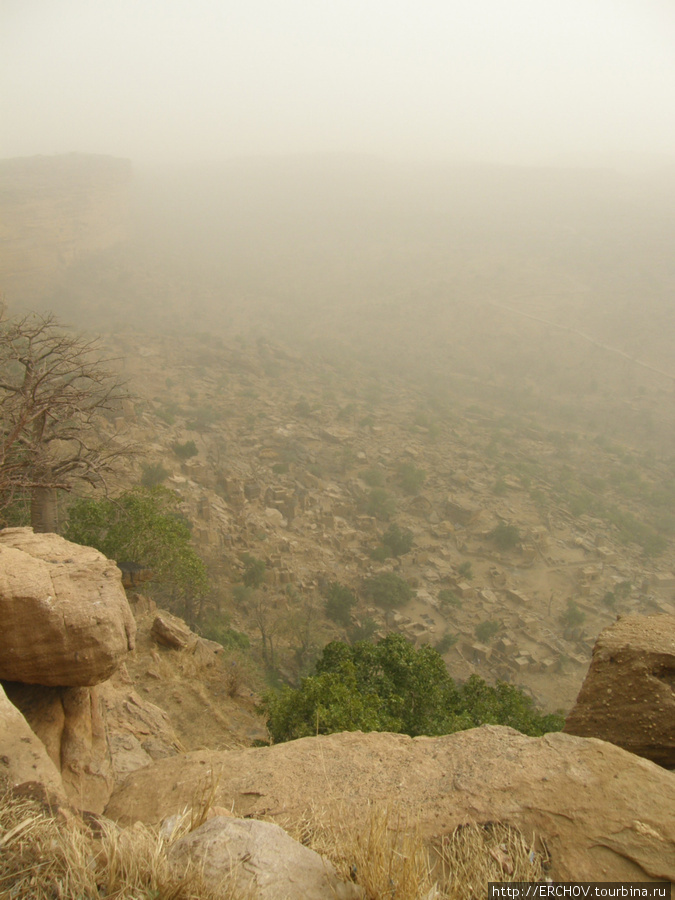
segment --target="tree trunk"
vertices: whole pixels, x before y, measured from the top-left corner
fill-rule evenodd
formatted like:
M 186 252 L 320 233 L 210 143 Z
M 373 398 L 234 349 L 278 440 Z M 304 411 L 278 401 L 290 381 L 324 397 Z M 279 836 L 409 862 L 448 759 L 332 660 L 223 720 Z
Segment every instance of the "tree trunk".
M 35 533 L 56 533 L 58 528 L 57 492 L 55 488 L 35 487 L 32 492 L 31 499 L 31 524 Z

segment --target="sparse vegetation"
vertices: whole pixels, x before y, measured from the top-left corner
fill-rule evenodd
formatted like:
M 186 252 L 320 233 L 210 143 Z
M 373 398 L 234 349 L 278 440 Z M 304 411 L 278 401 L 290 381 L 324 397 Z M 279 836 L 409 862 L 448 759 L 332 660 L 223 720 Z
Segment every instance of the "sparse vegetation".
M 475 629 L 476 636 L 481 643 L 488 643 L 501 629 L 501 624 L 495 620 L 487 620 L 478 624 Z
M 499 550 L 506 551 L 513 549 L 518 545 L 521 539 L 519 529 L 514 524 L 508 524 L 504 522 L 500 522 L 490 533 L 490 537 Z
M 418 468 L 414 464 L 407 462 L 403 462 L 398 466 L 397 477 L 398 481 L 402 489 L 408 494 L 414 495 L 420 491 L 426 479 L 426 472 Z

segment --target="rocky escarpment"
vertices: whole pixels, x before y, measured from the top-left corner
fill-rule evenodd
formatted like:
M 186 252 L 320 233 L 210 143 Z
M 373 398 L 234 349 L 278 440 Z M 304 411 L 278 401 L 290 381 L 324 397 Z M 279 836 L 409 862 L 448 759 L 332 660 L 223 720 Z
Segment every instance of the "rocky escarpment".
M 160 761 L 134 773 L 114 792 L 105 814 L 122 823 L 155 822 L 190 805 L 203 786 L 217 781 L 215 803 L 243 817 L 264 817 L 287 825 L 311 818 L 317 806 L 324 821 L 363 822 L 372 803 L 388 804 L 418 816 L 422 832 L 427 839 L 437 838 L 468 822 L 504 821 L 521 829 L 528 839 L 544 841 L 553 858 L 552 876 L 559 880 L 642 880 L 648 878 L 675 880 L 675 778 L 659 767 L 607 743 L 557 733 L 530 739 L 507 727 L 487 726 L 443 737 L 412 739 L 404 735 L 347 733 L 307 738 L 266 748 L 218 753 L 199 752 Z
M 594 648 L 591 664 L 575 705 L 565 722 L 565 733 L 600 738 L 671 769 L 675 769 L 675 615 L 648 616 L 624 616 L 601 633 Z
M 127 236 L 131 169 L 130 161 L 104 156 L 70 154 L 61 156 L 12 159 L 0 161 L 0 269 L 6 298 L 12 306 L 36 304 L 53 291 L 55 281 L 74 261 L 115 245 Z

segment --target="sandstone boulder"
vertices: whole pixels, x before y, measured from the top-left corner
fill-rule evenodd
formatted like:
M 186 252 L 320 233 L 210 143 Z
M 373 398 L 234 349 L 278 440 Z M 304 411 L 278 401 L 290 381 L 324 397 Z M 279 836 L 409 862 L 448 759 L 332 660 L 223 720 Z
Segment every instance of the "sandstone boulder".
M 16 708 L 17 714 L 24 717 L 34 739 L 40 744 L 60 774 L 68 800 L 73 806 L 97 813 L 103 812 L 115 784 L 131 772 L 160 758 L 176 753 L 180 746 L 164 712 L 152 704 L 142 700 L 129 685 L 118 686 L 107 682 L 90 688 L 65 688 L 6 683 L 7 695 Z
M 320 808 L 323 821 L 338 821 L 359 827 L 368 816 L 370 803 L 383 803 L 419 816 L 422 833 L 429 839 L 439 838 L 462 823 L 500 821 L 519 827 L 528 838 L 544 840 L 552 856 L 551 876 L 556 880 L 614 880 L 675 879 L 675 779 L 669 771 L 606 742 L 557 733 L 538 738 L 527 737 L 510 728 L 485 726 L 452 735 L 412 739 L 404 735 L 356 732 L 306 738 L 265 748 L 220 752 L 201 751 L 159 761 L 130 775 L 114 792 L 105 814 L 122 823 L 157 822 L 191 804 L 195 795 L 213 780 L 219 781 L 213 803 L 232 810 L 240 817 L 261 816 L 290 825 Z
M 0 679 L 52 686 L 91 686 L 109 678 L 127 652 L 134 648 L 135 625 L 121 582 L 121 574 L 116 565 L 96 550 L 71 543 L 55 534 L 34 534 L 31 528 L 9 528 L 0 533 Z
M 44 785 L 49 791 L 65 801 L 65 793 L 60 773 L 41 742 L 31 729 L 21 712 L 10 701 L 4 691 L 0 686 L 0 775 L 6 777 L 11 785 L 17 785 L 26 782 L 38 782 Z
M 574 707 L 567 718 L 564 730 L 568 734 L 600 738 L 670 769 L 675 769 L 675 615 L 646 616 L 624 616 L 600 634 L 595 645 L 590 667 Z
M 159 644 L 177 650 L 184 650 L 195 642 L 196 636 L 184 621 L 162 610 L 160 614 L 155 617 L 150 633 L 152 638 Z
M 227 891 L 223 891 L 223 898 L 230 897 L 232 888 L 253 900 L 325 900 L 330 897 L 339 900 L 358 900 L 364 896 L 360 888 L 340 880 L 332 865 L 320 857 L 317 853 L 294 840 L 279 826 L 269 822 L 216 816 L 177 842 L 171 850 L 171 859 L 178 863 L 190 861 L 200 868 L 208 885 L 215 890 L 226 874 L 230 873 L 231 880 Z

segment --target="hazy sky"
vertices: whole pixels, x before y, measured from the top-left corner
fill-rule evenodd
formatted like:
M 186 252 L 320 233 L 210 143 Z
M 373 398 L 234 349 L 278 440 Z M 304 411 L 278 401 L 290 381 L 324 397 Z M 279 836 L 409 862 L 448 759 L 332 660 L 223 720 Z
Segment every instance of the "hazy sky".
M 675 158 L 675 0 L 334 0 L 0 0 L 0 157 L 77 151 L 169 160 L 211 159 L 246 154 L 343 151 L 404 157 L 527 162 L 595 162 L 627 154 Z

